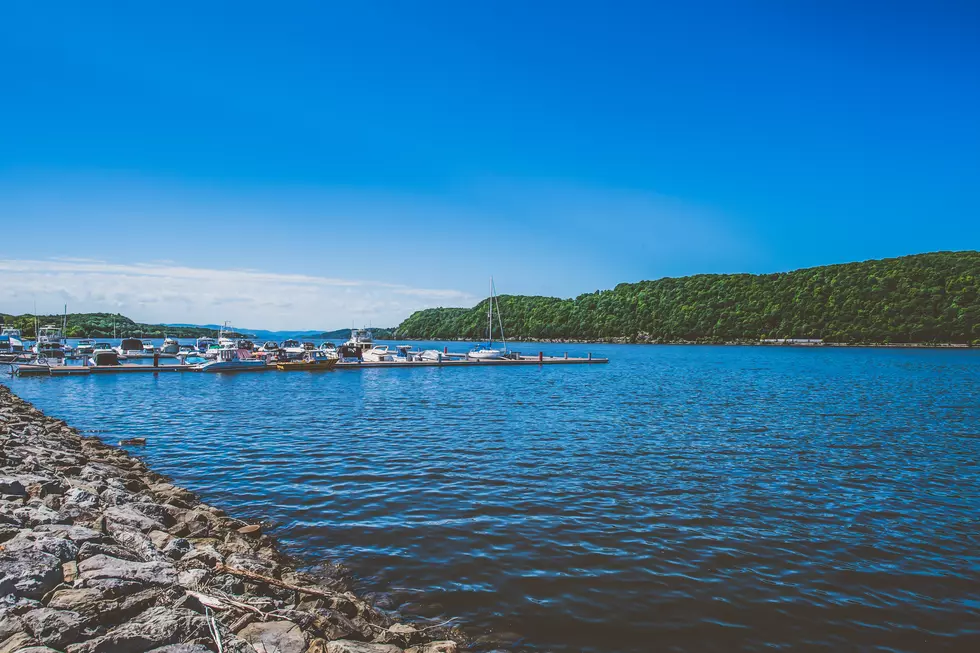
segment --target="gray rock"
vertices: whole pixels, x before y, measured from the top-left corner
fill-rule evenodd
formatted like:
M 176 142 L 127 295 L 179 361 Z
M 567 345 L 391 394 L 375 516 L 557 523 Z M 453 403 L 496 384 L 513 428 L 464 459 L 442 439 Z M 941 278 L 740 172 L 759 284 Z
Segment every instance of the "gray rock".
M 204 616 L 185 609 L 175 609 L 159 606 L 148 609 L 130 621 L 110 630 L 104 635 L 66 648 L 66 653 L 139 653 L 157 648 L 207 636 L 208 630 Z
M 186 565 L 194 560 L 209 568 L 220 562 L 224 561 L 223 557 L 212 545 L 205 545 L 203 546 L 194 546 L 191 551 L 182 557 L 181 562 Z
M 21 597 L 40 599 L 49 591 L 62 581 L 61 560 L 52 554 L 32 549 L 11 552 L 3 551 L 0 555 L 0 596 L 13 593 Z
M 394 623 L 378 633 L 374 639 L 376 643 L 394 644 L 403 647 L 414 643 L 420 639 L 420 634 L 416 628 L 407 624 Z
M 194 590 L 199 589 L 202 585 L 210 576 L 211 572 L 206 569 L 196 568 L 179 572 L 178 577 L 178 583 L 183 587 Z
M 26 627 L 21 619 L 10 610 L 4 609 L 0 611 L 0 642 L 5 640 L 15 633 L 24 632 Z
M 116 597 L 129 595 L 142 590 L 146 587 L 142 582 L 115 578 L 97 578 L 83 581 L 83 587 L 101 590 L 106 597 Z
M 14 510 L 14 516 L 20 519 L 21 523 L 31 526 L 35 526 L 43 524 L 49 524 L 66 523 L 71 519 L 50 508 L 42 504 L 35 506 L 27 506 Z
M 95 542 L 103 539 L 104 535 L 97 531 L 89 528 L 67 524 L 44 524 L 35 528 L 35 531 L 50 533 L 58 536 L 67 538 L 80 545 L 86 542 Z
M 134 553 L 143 561 L 160 561 L 168 558 L 156 548 L 150 538 L 142 532 L 125 527 L 111 521 L 107 528 L 117 543 L 125 547 Z
M 251 644 L 257 653 L 305 653 L 307 646 L 306 638 L 298 625 L 289 621 L 273 621 L 269 622 L 256 622 L 250 624 L 236 634 L 239 638 Z
M 109 578 L 138 581 L 143 583 L 157 585 L 174 585 L 177 580 L 176 570 L 172 564 L 160 561 L 146 562 L 134 562 L 102 555 L 97 555 L 81 561 L 79 565 L 79 571 L 82 578 L 86 580 L 92 579 Z
M 174 644 L 153 649 L 146 653 L 210 653 L 210 649 L 202 644 Z
M 19 478 L 8 476 L 0 476 L 0 494 L 24 496 L 26 493 L 26 488 Z
M 231 567 L 242 569 L 268 576 L 273 576 L 277 566 L 273 563 L 269 561 L 253 555 L 237 553 L 233 553 L 227 557 L 225 564 Z
M 191 550 L 190 542 L 186 539 L 182 538 L 172 538 L 164 548 L 163 553 L 168 557 L 175 560 L 179 560 Z
M 66 644 L 77 639 L 82 625 L 82 619 L 77 612 L 60 610 L 45 607 L 33 610 L 22 615 L 21 619 L 35 638 L 43 644 L 55 648 L 61 648 Z
M 9 637 L 0 644 L 0 653 L 17 653 L 25 648 L 37 646 L 38 642 L 26 632 L 18 632 Z
M 78 557 L 80 560 L 92 557 L 101 554 L 126 560 L 133 561 L 140 561 L 140 558 L 132 551 L 116 545 L 103 542 L 84 542 L 79 550 Z
M 75 513 L 74 516 L 88 512 L 93 512 L 99 510 L 103 503 L 99 496 L 88 490 L 79 487 L 75 487 L 68 490 L 64 497 L 62 504 L 62 511 Z
M 147 533 L 153 530 L 164 530 L 164 526 L 156 520 L 149 517 L 142 512 L 138 510 L 131 503 L 123 506 L 112 506 L 105 511 L 107 522 L 135 529 Z
M 183 514 L 184 511 L 176 509 L 170 506 L 154 503 L 148 500 L 147 497 L 140 496 L 131 506 L 166 527 L 173 525 L 176 521 L 174 513 Z
M 335 640 L 327 643 L 327 653 L 403 653 L 403 649 L 395 645 L 387 644 L 366 643 L 347 640 Z
M 59 653 L 59 651 L 55 649 L 51 648 L 47 646 L 31 646 L 26 648 L 21 648 L 17 650 L 17 653 Z
M 103 599 L 104 593 L 98 588 L 79 588 L 77 589 L 61 589 L 56 591 L 48 601 L 47 607 L 58 610 L 71 610 L 81 614 L 88 614 L 93 615 L 97 613 Z
M 46 553 L 56 556 L 63 562 L 73 561 L 77 556 L 79 549 L 77 545 L 69 539 L 53 536 L 42 532 L 30 531 L 21 531 L 17 536 L 7 542 L 4 546 L 4 550 L 10 553 L 16 553 L 22 551 L 37 551 Z
M 443 640 L 429 643 L 407 649 L 405 653 L 457 653 L 458 649 L 457 643 L 451 640 Z

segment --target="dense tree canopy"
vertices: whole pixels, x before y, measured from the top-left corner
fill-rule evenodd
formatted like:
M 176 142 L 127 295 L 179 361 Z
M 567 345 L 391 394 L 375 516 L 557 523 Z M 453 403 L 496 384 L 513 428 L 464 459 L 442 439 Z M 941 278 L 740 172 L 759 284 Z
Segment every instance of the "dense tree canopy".
M 144 337 L 148 338 L 168 336 L 194 338 L 204 336 L 215 336 L 216 330 L 200 327 L 179 327 L 136 323 L 129 318 L 119 314 L 99 313 L 68 313 L 67 318 L 67 326 L 65 336 L 70 337 L 112 337 L 114 332 L 120 337 Z M 21 329 L 25 338 L 35 338 L 35 316 L 27 314 L 16 316 L 0 313 L 3 324 Z M 39 326 L 51 325 L 62 326 L 65 315 L 42 315 L 36 317 Z
M 712 274 L 620 284 L 611 290 L 598 291 L 571 299 L 530 296 L 500 296 L 499 303 L 507 339 L 553 339 L 722 342 L 768 338 L 821 338 L 829 342 L 864 343 L 948 342 L 980 344 L 980 251 L 942 252 L 819 267 L 774 274 Z M 470 309 L 440 308 L 417 311 L 396 328 L 397 337 L 420 339 L 485 338 L 487 300 Z

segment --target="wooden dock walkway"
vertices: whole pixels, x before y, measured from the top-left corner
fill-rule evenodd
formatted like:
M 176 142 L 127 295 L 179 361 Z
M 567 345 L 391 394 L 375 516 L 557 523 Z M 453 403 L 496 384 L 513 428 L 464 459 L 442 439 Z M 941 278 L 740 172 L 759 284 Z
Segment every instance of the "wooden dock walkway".
M 589 357 L 546 356 L 541 354 L 534 356 L 521 355 L 516 358 L 481 360 L 473 360 L 453 354 L 442 360 L 388 361 L 368 362 L 356 360 L 338 362 L 333 369 L 338 370 L 356 370 L 374 368 L 458 367 L 498 367 L 544 365 L 595 364 L 604 364 L 609 362 L 608 358 Z M 16 366 L 16 373 L 21 376 L 73 376 L 97 374 L 200 372 L 194 365 L 163 365 L 125 364 L 106 366 L 87 366 L 77 365 L 49 366 L 22 364 Z M 277 371 L 276 364 L 271 362 L 263 368 L 259 368 L 250 371 Z M 237 373 L 246 371 L 218 372 L 219 373 Z

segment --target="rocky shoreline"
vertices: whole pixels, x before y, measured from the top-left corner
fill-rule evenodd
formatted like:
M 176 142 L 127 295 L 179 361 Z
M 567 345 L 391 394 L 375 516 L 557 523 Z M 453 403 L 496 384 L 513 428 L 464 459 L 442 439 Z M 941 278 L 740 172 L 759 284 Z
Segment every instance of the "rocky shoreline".
M 382 610 L 352 593 L 350 577 L 341 572 L 320 577 L 299 571 L 258 524 L 247 524 L 199 501 L 194 494 L 173 484 L 124 451 L 80 434 L 64 422 L 47 416 L 0 384 L 0 653 L 142 653 L 206 653 L 453 653 L 466 647 L 462 631 L 442 625 L 424 626 L 399 623 Z

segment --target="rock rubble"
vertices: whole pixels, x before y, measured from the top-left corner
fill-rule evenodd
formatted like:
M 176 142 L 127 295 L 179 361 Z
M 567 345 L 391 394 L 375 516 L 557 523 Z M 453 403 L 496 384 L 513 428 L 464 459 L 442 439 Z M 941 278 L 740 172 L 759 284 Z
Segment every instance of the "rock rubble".
M 215 508 L 201 503 L 193 493 L 172 484 L 123 451 L 82 435 L 59 419 L 50 418 L 0 384 L 0 653 L 200 653 L 219 650 L 232 653 L 456 653 L 466 642 L 460 630 L 396 623 L 389 614 L 352 593 L 347 576 L 317 577 L 297 570 L 278 550 L 272 538 Z

